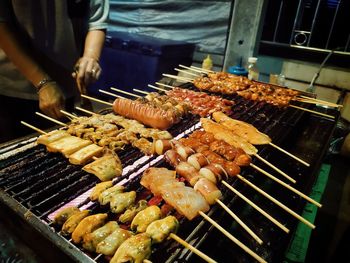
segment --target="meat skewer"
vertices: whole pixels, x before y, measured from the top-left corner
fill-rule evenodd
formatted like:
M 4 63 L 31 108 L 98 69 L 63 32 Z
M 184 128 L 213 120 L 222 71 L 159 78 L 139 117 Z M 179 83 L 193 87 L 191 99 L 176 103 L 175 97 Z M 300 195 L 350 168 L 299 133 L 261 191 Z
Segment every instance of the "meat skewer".
M 307 166 L 311 165 L 292 154 L 288 152 L 276 145 L 272 143 L 268 135 L 262 133 L 253 126 L 245 122 L 241 121 L 231 118 L 222 112 L 214 112 L 212 116 L 214 120 L 218 123 L 223 125 L 245 139 L 250 143 L 255 145 L 256 144 L 260 145 L 261 144 L 268 144 L 272 146 L 298 161 Z

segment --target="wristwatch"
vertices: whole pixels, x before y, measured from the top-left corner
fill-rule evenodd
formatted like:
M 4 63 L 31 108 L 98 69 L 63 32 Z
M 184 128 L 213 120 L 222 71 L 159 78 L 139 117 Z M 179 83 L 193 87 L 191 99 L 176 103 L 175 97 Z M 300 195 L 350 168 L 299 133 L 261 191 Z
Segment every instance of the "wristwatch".
M 43 78 L 38 84 L 36 87 L 37 88 L 37 92 L 39 92 L 47 83 L 52 82 L 54 81 L 50 78 Z

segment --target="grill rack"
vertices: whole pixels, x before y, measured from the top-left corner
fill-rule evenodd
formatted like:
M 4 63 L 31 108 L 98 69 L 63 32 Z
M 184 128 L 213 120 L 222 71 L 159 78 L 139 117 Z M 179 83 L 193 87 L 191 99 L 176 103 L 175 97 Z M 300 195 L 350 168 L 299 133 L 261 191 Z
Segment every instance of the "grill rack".
M 263 132 L 267 133 L 272 138 L 274 142 L 283 141 L 284 139 L 299 122 L 303 115 L 302 113 L 291 109 L 281 110 L 276 111 L 276 108 L 262 103 L 254 103 L 250 101 L 246 101 L 238 96 L 235 101 L 233 116 L 239 119 L 247 121 L 253 124 Z M 46 217 L 50 213 L 68 202 L 68 200 L 61 200 L 56 206 L 50 207 L 50 209 L 44 213 L 39 214 L 41 212 L 31 206 L 27 209 L 35 214 L 39 218 L 41 219 L 41 223 L 44 222 L 44 228 L 47 227 L 49 232 L 45 235 L 53 235 L 55 244 L 59 243 L 56 238 L 60 236 L 57 232 L 49 233 L 52 232 L 51 221 Z M 208 236 L 213 236 L 215 232 L 212 227 L 208 226 L 205 228 L 199 226 L 194 228 L 194 232 L 189 235 L 189 237 L 196 237 L 197 232 L 199 237 L 198 236 L 193 246 L 200 246 Z M 2 169 L 7 166 L 12 160 L 19 160 L 27 161 L 26 156 L 24 152 L 30 153 L 31 149 L 17 154 L 4 160 L 0 164 L 1 169 L 0 178 L 0 191 L 4 185 L 3 180 L 5 176 Z M 168 262 L 182 262 L 190 260 L 190 259 L 195 261 L 190 252 L 184 252 L 184 249 L 178 248 L 177 250 L 172 252 L 168 259 Z M 13 199 L 17 201 L 21 205 L 23 200 L 18 199 L 22 193 L 12 193 L 16 186 L 12 183 L 10 187 L 4 188 L 6 193 L 10 195 L 10 203 L 16 204 Z M 66 252 L 74 258 L 82 258 L 94 261 L 90 256 L 74 246 L 74 252 L 67 252 L 65 248 L 64 250 Z M 270 155 L 273 155 L 268 146 L 259 147 L 259 154 L 266 159 L 269 159 Z M 260 179 L 260 184 L 267 181 L 266 179 L 261 181 L 262 177 L 252 176 L 248 168 L 243 174 L 249 177 L 250 180 Z M 264 255 L 267 259 L 272 257 L 271 255 L 274 251 L 261 253 L 262 247 L 255 246 L 256 252 L 261 255 Z M 240 203 L 237 197 L 234 195 L 229 203 L 231 207 Z M 219 213 L 219 218 L 225 218 L 224 212 L 218 213 L 218 209 L 214 208 L 209 212 L 213 214 Z M 240 184 L 239 182 L 233 181 L 232 184 L 237 184 L 238 187 L 246 192 L 249 192 L 244 185 Z M 298 171 L 298 175 L 304 172 L 305 168 L 297 164 L 295 166 Z M 286 222 L 287 225 L 296 225 L 290 222 L 294 220 L 284 218 L 281 222 Z M 125 179 L 132 174 L 131 170 L 127 175 L 123 176 L 120 180 Z M 299 211 L 303 203 L 299 203 L 295 211 Z M 293 201 L 298 200 L 298 198 L 292 194 L 290 195 Z M 242 256 L 248 263 L 250 259 L 243 254 Z M 132 156 L 125 153 L 125 160 L 129 161 L 128 157 Z M 69 196 L 69 200 L 74 198 L 79 194 L 75 195 Z M 141 164 L 132 171 L 136 171 L 143 165 Z M 207 225 L 209 224 L 201 221 L 199 225 Z M 67 239 L 66 241 L 68 246 L 71 247 L 72 245 Z M 289 160 L 285 163 L 295 163 L 295 161 Z M 243 108 L 248 115 L 240 112 Z M 240 236 L 244 239 L 248 239 L 241 233 Z M 200 229 L 207 229 L 207 231 L 201 232 Z M 80 205 L 84 205 L 87 201 L 83 201 Z M 258 109 L 254 113 L 250 111 L 255 109 Z M 22 145 L 26 145 L 26 143 L 18 142 Z M 146 163 L 154 159 L 148 159 L 145 163 Z M 176 134 L 176 131 L 171 131 L 172 134 Z M 97 262 L 98 262 L 102 259 L 98 257 Z M 43 205 L 43 201 L 38 204 Z M 90 188 L 93 186 L 89 186 L 85 188 Z M 2 148 L 0 151 L 5 152 Z M 245 207 L 243 203 L 241 207 Z M 220 222 L 225 221 L 226 220 L 220 220 Z M 273 206 L 270 203 L 268 206 Z M 94 185 L 96 181 L 91 184 Z M 3 200 L 7 198 L 0 198 Z M 234 252 L 239 254 L 241 252 Z M 129 182 L 131 185 L 132 181 Z

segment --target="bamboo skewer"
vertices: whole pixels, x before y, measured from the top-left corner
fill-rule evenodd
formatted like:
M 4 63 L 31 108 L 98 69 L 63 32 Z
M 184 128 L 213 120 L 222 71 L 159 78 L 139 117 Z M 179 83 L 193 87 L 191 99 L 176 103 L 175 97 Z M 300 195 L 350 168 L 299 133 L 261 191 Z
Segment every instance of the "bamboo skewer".
M 268 144 L 275 148 L 291 157 L 292 158 L 298 161 L 308 167 L 310 166 L 310 164 L 306 162 L 294 155 L 285 150 L 271 142 Z
M 263 215 L 273 223 L 285 232 L 288 233 L 289 233 L 290 230 L 283 225 L 258 206 L 256 204 L 246 197 L 241 193 L 226 182 L 227 181 L 221 180 L 222 184 L 224 185 L 230 190 L 241 198 L 251 206 Z
M 194 72 L 201 73 L 202 75 L 203 71 L 201 70 L 199 70 L 194 68 L 179 64 L 179 67 L 194 71 Z
M 35 112 L 36 114 L 53 122 L 62 126 L 66 126 L 66 124 L 62 122 L 50 117 L 43 114 L 39 112 Z
M 211 263 L 215 263 L 218 261 L 213 260 L 213 259 L 206 255 L 202 252 L 185 241 L 178 236 L 172 233 L 170 233 L 169 237 L 173 239 L 200 257 L 207 262 Z
M 46 134 L 48 133 L 36 127 L 31 125 L 32 124 L 26 123 L 28 122 L 21 121 L 20 123 L 36 131 L 41 134 Z
M 199 211 L 199 214 L 205 219 L 209 222 L 227 237 L 242 249 L 247 253 L 257 260 L 258 262 L 262 262 L 267 263 L 265 260 L 258 255 L 245 245 L 227 231 L 212 219 L 204 213 L 201 211 Z
M 92 115 L 97 114 L 93 112 L 77 106 L 75 108 L 85 113 Z
M 183 70 L 176 68 L 175 69 L 176 71 L 181 72 L 186 74 L 191 75 L 195 77 L 200 77 L 200 75 L 196 74 Z
M 167 74 L 162 74 L 163 76 L 171 78 L 178 80 L 182 82 L 191 82 L 192 84 L 193 80 L 193 79 L 188 78 L 175 75 Z
M 70 113 L 63 110 L 60 110 L 60 112 L 64 114 L 72 119 L 74 119 L 78 117 Z
M 119 98 L 125 98 L 123 97 L 118 95 L 104 90 L 99 89 L 99 92 L 104 93 L 104 94 Z
M 81 95 L 84 99 L 85 98 L 98 102 L 109 106 L 113 106 L 113 104 L 105 101 L 94 98 L 83 94 Z
M 159 82 L 156 82 L 155 84 L 170 88 L 170 89 L 174 89 L 176 87 L 169 85 Z
M 260 245 L 264 243 L 263 242 L 248 226 L 234 213 L 221 201 L 218 199 L 214 200 L 229 214 L 233 217 L 233 219 L 249 233 Z
M 320 102 L 312 100 L 306 99 L 298 98 L 294 100 L 297 101 L 304 103 L 315 104 L 317 104 L 315 105 L 320 104 L 325 106 L 334 107 L 340 108 L 344 106 L 342 105 L 336 104 L 324 102 Z
M 279 179 L 275 177 L 269 173 L 265 171 L 259 167 L 253 164 L 251 164 L 252 167 L 276 182 L 283 186 L 292 191 L 309 202 L 319 207 L 322 207 L 322 205 L 316 201 L 307 196 L 298 190 L 292 187 Z
M 200 70 L 205 73 L 214 73 L 215 71 L 210 70 L 202 68 L 196 67 L 197 66 L 192 66 L 190 67 L 198 70 Z
M 147 92 L 142 90 L 137 89 L 133 89 L 133 91 L 135 91 L 145 95 L 147 95 L 151 92 Z
M 296 180 L 292 178 L 284 172 L 266 160 L 257 154 L 253 154 L 253 156 L 254 156 L 263 162 L 276 171 L 285 177 L 285 178 L 294 183 L 296 183 Z
M 150 84 L 148 84 L 148 87 L 152 88 L 156 90 L 164 92 L 168 91 L 168 90 L 160 88 Z
M 139 98 L 143 97 L 123 90 L 111 87 L 111 90 L 115 91 L 128 95 Z
M 343 107 L 343 105 L 339 104 L 333 103 L 326 101 L 318 99 L 305 96 L 301 95 L 299 97 L 303 99 L 309 100 L 311 101 L 320 102 L 321 105 L 323 103 L 333 105 L 336 107 Z
M 237 177 L 238 178 L 242 181 L 244 182 L 264 196 L 271 201 L 293 216 L 302 222 L 306 225 L 313 229 L 315 228 L 315 225 L 314 225 L 308 221 L 280 202 L 270 195 L 265 192 L 261 189 L 242 176 L 238 174 Z
M 311 110 L 297 106 L 293 105 L 289 105 L 289 107 L 290 107 L 302 110 L 315 114 L 326 117 L 333 119 L 335 119 L 335 117 L 331 115 L 326 114 Z

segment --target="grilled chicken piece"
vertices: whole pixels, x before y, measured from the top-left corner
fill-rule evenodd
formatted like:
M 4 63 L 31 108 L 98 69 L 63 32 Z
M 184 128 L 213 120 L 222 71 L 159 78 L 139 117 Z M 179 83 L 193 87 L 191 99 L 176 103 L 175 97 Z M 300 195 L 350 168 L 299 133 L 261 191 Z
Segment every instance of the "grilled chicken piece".
M 93 189 L 90 195 L 90 200 L 93 201 L 97 201 L 99 197 L 100 194 L 105 190 L 113 186 L 113 182 L 111 181 L 105 181 L 107 182 L 103 182 L 96 184 L 96 185 Z
M 151 239 L 146 233 L 142 233 L 131 237 L 121 244 L 121 245 L 117 250 L 110 262 L 111 263 L 133 262 L 134 263 L 142 263 L 144 259 L 148 259 L 150 257 L 151 253 Z
M 132 236 L 133 234 L 132 232 L 121 228 L 118 228 L 115 230 L 102 241 L 96 245 L 96 252 L 105 255 L 109 256 L 113 256 L 116 251 L 122 243 Z
M 160 219 L 161 217 L 161 211 L 159 207 L 155 205 L 152 205 L 141 211 L 136 215 L 132 221 L 131 225 L 131 229 L 134 231 L 141 232 L 145 232 L 149 224 L 156 220 Z
M 170 233 L 176 233 L 178 229 L 179 225 L 179 223 L 177 219 L 173 216 L 168 216 L 164 218 L 153 222 L 147 227 L 146 232 L 152 239 L 153 244 L 154 243 L 160 243 L 169 236 Z
M 105 213 L 99 213 L 101 214 L 97 214 L 86 217 L 81 221 L 75 229 L 72 234 L 72 238 L 73 242 L 77 244 L 81 242 L 84 236 L 85 235 L 92 232 L 98 228 L 105 224 L 105 222 L 107 219 L 108 215 Z
M 63 225 L 67 220 L 69 217 L 76 213 L 80 212 L 79 208 L 75 206 L 70 206 L 72 207 L 68 207 L 61 210 L 55 215 L 54 220 L 53 220 L 55 224 L 59 225 Z
M 94 231 L 83 236 L 83 244 L 82 244 L 85 249 L 92 252 L 95 252 L 96 248 L 96 246 L 119 227 L 118 223 L 115 221 L 110 221 L 103 226 L 95 230 Z
M 109 203 L 111 200 L 114 194 L 122 193 L 124 191 L 124 187 L 120 185 L 116 185 L 114 186 L 109 188 L 105 190 L 99 195 L 98 200 L 101 205 L 105 205 Z
M 121 175 L 122 173 L 122 166 L 121 162 L 119 158 L 116 154 L 108 154 L 84 166 L 83 168 L 86 172 L 91 173 L 95 175 L 102 181 L 107 181 L 113 179 L 113 178 Z
M 110 208 L 113 213 L 120 213 L 127 209 L 127 208 L 133 204 L 134 204 L 136 197 L 136 193 L 135 191 L 131 191 L 129 192 L 113 194 L 111 199 L 110 202 Z
M 62 229 L 61 231 L 63 235 L 67 236 L 71 235 L 81 221 L 90 214 L 90 211 L 88 210 L 83 210 L 79 212 L 74 214 L 68 218 L 66 222 L 63 224 Z
M 132 206 L 128 209 L 121 215 L 119 216 L 119 220 L 122 224 L 123 223 L 131 222 L 138 212 L 139 212 L 147 208 L 147 201 L 145 200 L 139 200 L 137 204 Z

